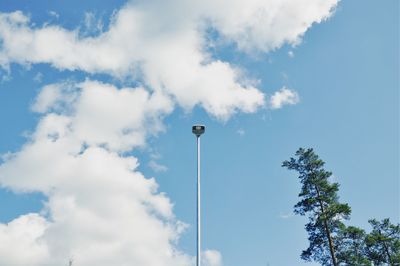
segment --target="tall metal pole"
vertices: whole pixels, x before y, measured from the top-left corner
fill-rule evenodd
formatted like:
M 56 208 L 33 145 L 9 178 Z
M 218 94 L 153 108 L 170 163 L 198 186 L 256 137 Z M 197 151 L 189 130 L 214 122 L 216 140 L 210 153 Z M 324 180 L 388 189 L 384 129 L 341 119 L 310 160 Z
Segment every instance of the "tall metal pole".
M 200 188 L 201 190 L 200 181 L 200 136 L 197 136 L 197 261 L 196 266 L 200 266 L 201 250 L 201 197 Z
M 200 181 L 200 137 L 205 131 L 205 126 L 203 125 L 194 125 L 192 128 L 192 133 L 196 134 L 197 146 L 197 208 L 197 220 L 196 245 L 197 243 L 196 252 L 196 266 L 200 266 L 201 264 L 201 193 L 200 188 L 201 190 Z

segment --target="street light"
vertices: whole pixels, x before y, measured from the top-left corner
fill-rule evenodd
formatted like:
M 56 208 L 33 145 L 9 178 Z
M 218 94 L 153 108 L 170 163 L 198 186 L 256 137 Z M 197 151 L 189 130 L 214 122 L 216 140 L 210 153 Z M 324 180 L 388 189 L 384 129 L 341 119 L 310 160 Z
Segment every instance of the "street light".
M 203 125 L 194 125 L 192 128 L 192 133 L 196 135 L 197 145 L 197 233 L 196 237 L 197 241 L 197 251 L 196 262 L 196 266 L 200 266 L 201 238 L 201 218 L 200 205 L 201 201 L 200 192 L 200 137 L 205 131 L 205 126 Z

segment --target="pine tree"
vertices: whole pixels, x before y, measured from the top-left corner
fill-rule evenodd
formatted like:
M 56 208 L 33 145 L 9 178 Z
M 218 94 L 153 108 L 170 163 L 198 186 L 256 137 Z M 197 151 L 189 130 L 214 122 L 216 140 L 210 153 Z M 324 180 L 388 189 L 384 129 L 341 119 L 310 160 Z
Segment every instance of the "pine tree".
M 339 187 L 339 183 L 331 183 L 328 178 L 332 176 L 331 172 L 324 170 L 324 163 L 312 149 L 307 149 L 300 148 L 295 154 L 297 158 L 290 158 L 290 160 L 283 162 L 282 166 L 298 172 L 300 181 L 302 185 L 301 191 L 299 195 L 301 199 L 294 207 L 294 212 L 299 215 L 308 216 L 309 221 L 305 228 L 309 236 L 308 238 L 310 243 L 308 248 L 302 252 L 301 257 L 304 260 L 309 261 L 313 260 L 327 266 L 339 266 L 336 254 L 335 237 L 344 225 L 342 221 L 349 218 L 351 210 L 347 204 L 343 204 L 338 201 L 339 198 L 337 194 Z
M 366 255 L 366 234 L 364 230 L 353 226 L 342 226 L 339 231 L 335 242 L 337 249 L 337 259 L 339 265 L 356 265 L 371 266 L 372 262 L 368 258 Z
M 372 227 L 371 233 L 367 235 L 366 240 L 366 252 L 369 259 L 374 262 L 374 265 L 400 265 L 400 224 L 395 225 L 391 223 L 388 218 L 381 221 L 381 222 L 374 219 L 368 221 Z

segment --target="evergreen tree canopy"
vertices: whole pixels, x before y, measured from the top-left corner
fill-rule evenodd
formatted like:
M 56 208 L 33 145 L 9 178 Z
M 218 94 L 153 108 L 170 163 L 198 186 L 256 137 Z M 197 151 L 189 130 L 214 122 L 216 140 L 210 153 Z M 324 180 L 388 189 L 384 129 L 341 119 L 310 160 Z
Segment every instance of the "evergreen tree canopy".
M 339 265 L 357 265 L 370 266 L 372 265 L 371 261 L 367 258 L 366 253 L 366 246 L 365 244 L 366 234 L 364 230 L 353 226 L 342 226 L 340 229 L 335 242 L 337 249 L 337 258 Z
M 398 224 L 396 225 L 392 224 L 388 218 L 381 221 L 377 221 L 376 219 L 368 220 L 372 227 L 371 233 L 367 235 L 366 240 L 366 253 L 369 259 L 374 262 L 374 265 L 400 265 L 400 225 Z
M 336 256 L 335 239 L 341 229 L 344 225 L 342 221 L 349 218 L 351 211 L 350 207 L 346 204 L 340 203 L 337 193 L 339 188 L 339 184 L 330 182 L 328 178 L 332 176 L 332 173 L 324 169 L 324 163 L 312 149 L 307 149 L 301 148 L 295 153 L 296 157 L 283 162 L 282 166 L 298 172 L 300 181 L 302 185 L 301 191 L 299 195 L 300 200 L 294 207 L 294 213 L 301 215 L 307 215 L 309 221 L 306 225 L 306 231 L 308 232 L 310 244 L 308 248 L 302 252 L 301 258 L 307 261 L 313 260 L 325 265 L 339 265 Z

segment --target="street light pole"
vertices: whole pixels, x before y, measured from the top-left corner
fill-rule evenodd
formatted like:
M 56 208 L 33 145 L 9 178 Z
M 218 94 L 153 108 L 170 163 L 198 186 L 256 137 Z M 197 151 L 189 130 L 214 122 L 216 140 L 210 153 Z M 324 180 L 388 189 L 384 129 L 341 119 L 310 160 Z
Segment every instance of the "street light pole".
M 197 262 L 196 266 L 200 266 L 201 248 L 201 200 L 201 196 L 200 175 L 200 136 L 199 136 L 195 139 L 197 139 Z
M 192 132 L 196 135 L 197 145 L 197 209 L 197 231 L 196 238 L 197 242 L 196 257 L 196 266 L 200 266 L 201 264 L 201 210 L 201 193 L 200 188 L 201 190 L 200 181 L 200 137 L 205 131 L 205 126 L 203 125 L 194 125 L 192 128 Z

